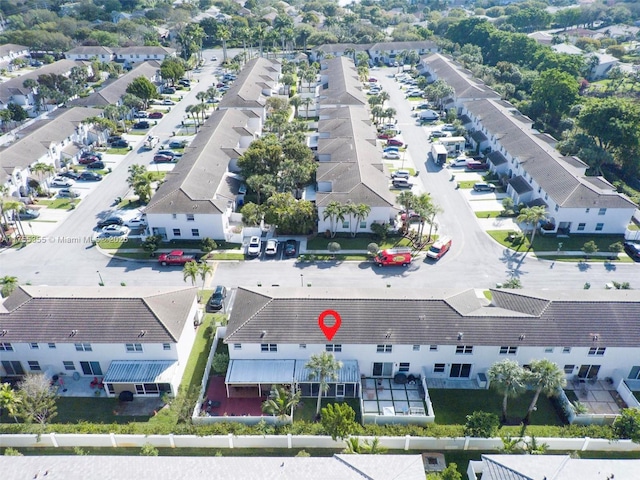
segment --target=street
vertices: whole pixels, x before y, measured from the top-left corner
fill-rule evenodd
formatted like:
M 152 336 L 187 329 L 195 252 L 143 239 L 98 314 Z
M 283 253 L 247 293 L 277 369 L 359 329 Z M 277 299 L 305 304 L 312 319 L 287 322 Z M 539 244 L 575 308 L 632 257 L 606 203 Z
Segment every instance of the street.
M 423 127 L 416 126 L 409 104 L 393 79 L 386 77 L 396 70 L 389 68 L 371 71 L 391 97 L 389 103 L 397 112 L 398 125 L 419 176 L 412 180 L 423 184 L 421 190 L 428 192 L 443 211 L 438 217 L 438 233 L 452 237 L 452 249 L 439 261 L 418 260 L 408 267 L 376 267 L 370 262 L 332 262 L 298 263 L 293 260 L 258 259 L 242 262 L 218 262 L 212 283 L 235 287 L 239 286 L 276 285 L 290 288 L 310 285 L 314 287 L 370 287 L 411 288 L 450 287 L 458 289 L 494 287 L 512 277 L 518 277 L 525 288 L 558 289 L 582 289 L 586 282 L 601 290 L 608 281 L 629 282 L 633 288 L 638 286 L 638 264 L 614 264 L 595 262 L 590 264 L 544 261 L 505 249 L 485 233 L 463 194 L 455 189 L 455 182 L 450 181 L 451 171 L 437 166 L 426 157 L 431 146 Z M 150 164 L 154 152 L 138 150 L 145 136 L 134 137 L 140 142 L 66 218 L 58 223 L 45 242 L 31 244 L 21 249 L 8 249 L 0 255 L 0 277 L 8 275 L 17 277 L 20 283 L 39 285 L 97 285 L 101 280 L 106 285 L 184 285 L 182 269 L 178 267 L 161 267 L 155 263 L 111 259 L 100 252 L 85 238 L 90 236 L 98 218 L 108 215 L 115 197 L 125 197 L 129 191 L 126 181 L 128 167 L 135 163 Z M 192 73 L 192 78 L 199 80 L 185 96 L 149 133 L 160 137 L 161 144 L 165 144 L 183 120 L 186 106 L 197 103 L 195 93 L 205 90 L 212 84 L 214 65 L 208 61 L 200 71 Z M 215 54 L 221 59 L 221 51 L 204 51 L 205 60 Z

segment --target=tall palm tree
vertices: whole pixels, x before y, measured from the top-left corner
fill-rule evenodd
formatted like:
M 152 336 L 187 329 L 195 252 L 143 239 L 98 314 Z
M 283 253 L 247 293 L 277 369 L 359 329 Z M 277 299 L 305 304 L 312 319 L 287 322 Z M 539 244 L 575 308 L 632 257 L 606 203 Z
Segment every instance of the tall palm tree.
M 46 179 L 55 173 L 55 167 L 47 163 L 39 162 L 35 164 L 29 169 L 34 173 L 35 173 L 39 180 L 40 184 L 44 184 L 48 192 L 48 184 Z
M 4 185 L 0 185 L 0 239 L 3 243 L 7 243 L 9 239 L 5 231 L 4 225 L 8 225 L 8 220 L 6 216 L 5 202 L 12 200 L 7 195 L 9 191 L 8 186 Z
M 22 400 L 16 391 L 12 389 L 11 385 L 8 383 L 3 383 L 0 387 L 0 410 L 6 410 L 7 414 L 13 417 L 15 422 L 18 423 L 17 417 L 17 413 L 18 407 Z
M 316 417 L 320 414 L 322 394 L 328 392 L 329 386 L 329 381 L 338 381 L 338 372 L 343 366 L 342 362 L 336 360 L 333 354 L 329 352 L 321 352 L 320 354 L 312 355 L 304 367 L 309 370 L 309 380 L 318 380 L 319 386 L 316 410 Z
M 213 273 L 213 269 L 205 260 L 201 261 L 197 264 L 198 269 L 198 273 L 202 281 L 201 293 L 202 292 L 203 292 L 205 284 L 206 279 L 208 275 Z
M 219 25 L 217 30 L 220 41 L 221 40 L 223 48 L 223 63 L 226 63 L 228 58 L 227 55 L 227 40 L 231 38 L 231 34 L 229 29 L 224 25 Z
M 412 192 L 408 191 L 403 191 L 396 196 L 396 201 L 403 207 L 404 211 L 408 213 L 414 206 L 416 202 L 416 196 Z
M 346 204 L 343 206 L 344 214 L 348 215 L 349 219 L 349 232 L 351 236 L 353 236 L 352 227 L 352 223 L 354 220 L 358 212 L 357 205 L 351 202 L 353 201 L 349 200 L 348 200 Z
M 8 217 L 15 219 L 18 235 L 26 242 L 26 235 L 23 226 L 22 222 L 18 214 L 24 207 L 23 203 L 17 200 L 4 200 L 4 212 L 14 212 Z
M 495 363 L 487 371 L 491 387 L 494 388 L 503 395 L 502 410 L 502 422 L 506 424 L 507 418 L 507 412 L 508 398 L 513 398 L 518 396 L 525 390 L 524 377 L 524 370 L 515 360 L 505 359 Z
M 371 211 L 371 207 L 369 205 L 362 203 L 355 205 L 354 213 L 355 219 L 355 224 L 353 232 L 351 234 L 352 238 L 356 236 L 361 222 L 365 220 L 369 215 Z
M 313 99 L 309 97 L 304 97 L 302 101 L 302 102 L 305 107 L 305 118 L 309 119 L 309 107 L 316 102 Z
M 331 238 L 335 237 L 337 230 L 337 222 L 341 222 L 344 221 L 344 208 L 342 204 L 336 201 L 332 201 L 328 203 L 323 212 L 323 220 L 329 218 L 330 222 L 330 228 Z
M 274 385 L 271 390 L 269 398 L 262 403 L 262 411 L 265 413 L 276 416 L 280 419 L 285 420 L 292 415 L 293 411 L 300 401 L 301 395 L 301 391 L 295 392 L 295 393 L 281 385 Z
M 294 118 L 297 118 L 298 114 L 298 110 L 300 106 L 301 106 L 303 102 L 301 97 L 299 95 L 295 95 L 289 99 L 289 105 L 294 107 Z
M 535 388 L 535 393 L 523 422 L 525 425 L 529 423 L 531 414 L 535 408 L 540 394 L 543 393 L 548 396 L 554 395 L 558 389 L 564 387 L 566 384 L 565 374 L 555 362 L 545 359 L 539 360 L 532 360 L 529 365 L 529 369 L 525 374 L 525 381 L 531 387 Z
M 531 225 L 532 229 L 530 243 L 530 248 L 533 248 L 533 243 L 537 229 L 538 224 L 547 217 L 547 212 L 545 207 L 541 206 L 535 206 L 527 208 L 523 208 L 520 213 L 516 219 L 518 223 L 523 223 Z
M 191 280 L 192 286 L 195 286 L 196 280 L 199 274 L 199 268 L 198 263 L 194 261 L 190 261 L 185 264 L 183 268 L 183 281 Z

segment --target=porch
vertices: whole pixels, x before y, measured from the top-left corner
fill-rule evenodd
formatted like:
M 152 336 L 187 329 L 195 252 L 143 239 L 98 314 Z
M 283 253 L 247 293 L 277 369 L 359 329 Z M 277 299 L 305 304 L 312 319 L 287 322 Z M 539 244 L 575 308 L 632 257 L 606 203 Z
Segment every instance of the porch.
M 612 382 L 600 380 L 588 379 L 580 379 L 567 384 L 566 390 L 572 391 L 579 402 L 587 408 L 589 414 L 602 415 L 619 415 L 621 410 L 627 407 L 627 403 L 623 400 L 618 392 L 616 387 Z
M 427 411 L 424 400 L 424 392 L 419 382 L 399 384 L 388 378 L 365 378 L 363 381 L 363 414 L 367 413 L 387 416 L 404 415 L 408 415 L 425 416 Z
M 106 397 L 105 391 L 100 382 L 101 377 L 89 376 L 80 376 L 78 373 L 73 375 L 56 375 L 51 379 L 52 385 L 57 387 L 57 394 L 61 397 Z M 98 382 L 94 382 L 97 377 Z
M 205 416 L 232 416 L 230 417 L 254 416 L 258 417 L 263 415 L 262 410 L 262 402 L 266 399 L 267 391 L 265 396 L 260 396 L 254 395 L 250 397 L 227 397 L 227 386 L 225 383 L 225 378 L 221 376 L 212 376 L 206 389 L 204 401 L 202 407 L 202 414 Z

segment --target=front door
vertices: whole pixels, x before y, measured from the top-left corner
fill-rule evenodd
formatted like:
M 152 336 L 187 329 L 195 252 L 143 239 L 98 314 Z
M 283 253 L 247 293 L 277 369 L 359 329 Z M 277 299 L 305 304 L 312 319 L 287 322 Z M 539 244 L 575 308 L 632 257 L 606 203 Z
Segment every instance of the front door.
M 450 374 L 450 378 L 469 378 L 471 369 L 471 364 L 455 364 L 455 363 L 451 365 Z
M 586 378 L 590 379 L 593 378 L 597 378 L 598 373 L 600 368 L 600 365 L 581 365 L 580 370 L 579 368 L 578 376 L 581 378 Z
M 336 384 L 336 397 L 344 397 L 345 395 L 345 384 Z
M 96 376 L 103 375 L 99 362 L 91 362 L 81 361 L 80 364 L 84 375 L 94 375 Z
M 373 372 L 372 376 L 377 377 L 391 377 L 393 369 L 393 362 L 373 362 Z

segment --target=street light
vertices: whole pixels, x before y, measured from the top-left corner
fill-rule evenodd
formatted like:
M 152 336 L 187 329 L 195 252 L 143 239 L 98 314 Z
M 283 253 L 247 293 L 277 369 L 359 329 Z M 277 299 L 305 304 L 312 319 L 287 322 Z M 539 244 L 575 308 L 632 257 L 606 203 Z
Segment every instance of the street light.
M 97 273 L 99 277 L 100 283 L 99 281 L 99 286 L 104 286 L 104 284 L 103 279 L 99 270 L 97 270 Z
M 301 287 L 305 286 L 304 285 L 304 278 L 303 274 L 300 274 L 301 282 Z

